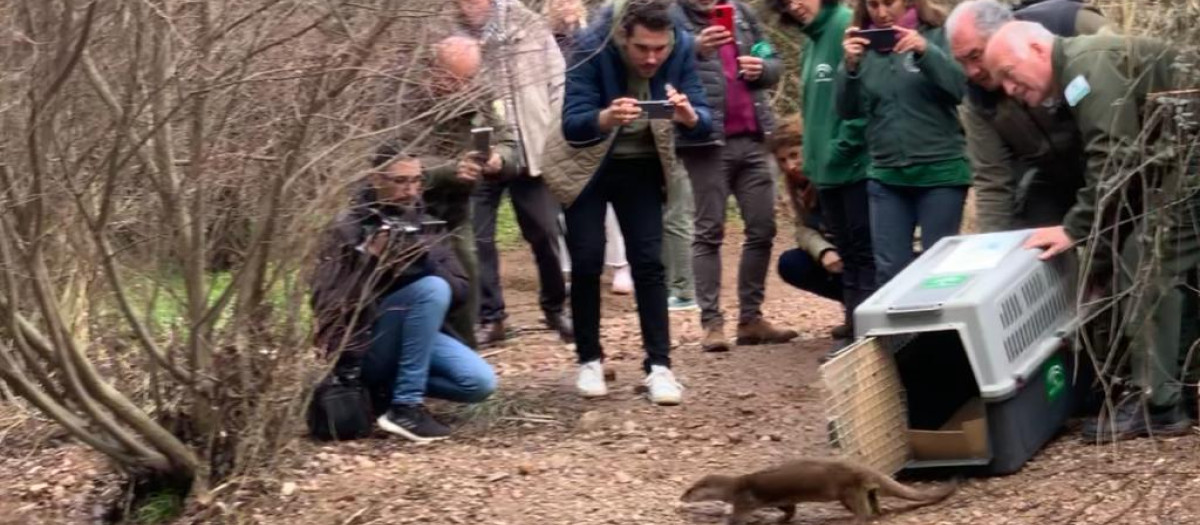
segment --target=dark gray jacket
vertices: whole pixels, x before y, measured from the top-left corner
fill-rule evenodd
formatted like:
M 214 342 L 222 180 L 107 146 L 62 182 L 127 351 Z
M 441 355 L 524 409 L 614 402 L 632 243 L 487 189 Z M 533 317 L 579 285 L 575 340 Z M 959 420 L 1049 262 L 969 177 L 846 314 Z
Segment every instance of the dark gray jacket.
M 716 52 L 712 56 L 704 57 L 697 52 L 696 59 L 697 70 L 704 87 L 707 101 L 712 111 L 712 132 L 703 140 L 677 137 L 677 147 L 691 147 L 723 144 L 725 139 L 724 125 L 726 108 L 725 97 L 726 83 L 720 57 Z M 764 60 L 764 71 L 761 77 L 749 85 L 755 96 L 756 115 L 759 132 L 758 139 L 762 140 L 774 128 L 774 117 L 766 91 L 779 82 L 783 68 L 782 60 L 772 51 Z M 751 55 L 752 47 L 761 42 L 770 50 L 769 44 L 761 24 L 750 8 L 740 1 L 734 0 L 728 2 L 735 6 L 735 36 L 739 56 Z M 699 11 L 687 0 L 677 0 L 672 9 L 673 19 L 678 26 L 696 36 L 710 24 L 708 13 Z

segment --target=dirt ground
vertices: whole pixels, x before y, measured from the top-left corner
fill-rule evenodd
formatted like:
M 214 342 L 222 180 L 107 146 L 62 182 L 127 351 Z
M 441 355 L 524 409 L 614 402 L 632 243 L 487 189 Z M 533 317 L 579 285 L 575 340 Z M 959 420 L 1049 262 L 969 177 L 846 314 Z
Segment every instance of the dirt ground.
M 534 275 L 527 251 L 517 250 L 504 255 L 506 294 L 517 336 L 504 347 L 484 352 L 501 375 L 501 394 L 489 403 L 466 410 L 441 403 L 433 406 L 462 424 L 453 440 L 418 446 L 383 436 L 352 443 L 325 445 L 299 440 L 278 477 L 263 481 L 266 491 L 244 495 L 229 512 L 253 524 L 486 524 L 490 525 L 721 524 L 723 507 L 713 504 L 680 505 L 677 499 L 691 482 L 708 472 L 742 473 L 800 456 L 826 456 L 821 393 L 817 385 L 817 357 L 829 346 L 828 331 L 841 318 L 837 305 L 787 287 L 772 272 L 765 310 L 770 321 L 801 330 L 801 337 L 789 345 L 738 348 L 727 354 L 703 354 L 697 346 L 700 334 L 696 312 L 672 313 L 675 369 L 686 389 L 682 407 L 651 407 L 639 393 L 641 349 L 632 298 L 606 295 L 603 334 L 610 366 L 618 373 L 609 399 L 587 402 L 573 395 L 574 354 L 540 326 Z M 1081 444 L 1070 428 L 1019 473 L 1005 477 L 967 480 L 945 503 L 918 509 L 886 498 L 880 524 L 1200 524 L 1200 436 L 1098 447 Z M 95 523 L 102 512 L 93 503 L 115 486 L 116 475 L 94 454 L 55 435 L 50 425 L 0 411 L 0 523 Z M 803 504 L 794 524 L 852 524 L 849 514 L 837 504 Z M 737 234 L 726 249 L 723 299 L 729 316 L 736 313 L 735 266 Z M 774 523 L 780 514 L 764 509 L 753 523 Z M 781 231 L 778 247 L 790 247 L 788 235 Z

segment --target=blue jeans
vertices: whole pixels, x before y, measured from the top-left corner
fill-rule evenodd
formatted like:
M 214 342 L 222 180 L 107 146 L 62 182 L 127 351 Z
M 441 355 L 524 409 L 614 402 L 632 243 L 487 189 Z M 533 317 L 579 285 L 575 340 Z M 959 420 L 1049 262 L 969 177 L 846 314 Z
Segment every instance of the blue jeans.
M 944 237 L 957 235 L 961 225 L 963 208 L 968 190 L 967 186 L 925 187 L 895 186 L 874 180 L 868 180 L 868 191 L 870 210 L 871 236 L 876 268 L 877 285 L 881 287 L 903 270 L 914 258 L 913 247 L 915 226 L 920 226 L 922 251 L 926 251 Z
M 465 403 L 479 402 L 489 397 L 496 389 L 497 379 L 490 365 L 475 352 L 458 340 L 441 332 L 451 300 L 450 286 L 441 277 L 427 276 L 412 283 L 386 297 L 379 306 L 380 313 L 373 324 L 372 339 L 364 364 L 363 377 L 368 382 L 394 371 L 391 404 L 413 405 L 422 403 L 425 396 Z

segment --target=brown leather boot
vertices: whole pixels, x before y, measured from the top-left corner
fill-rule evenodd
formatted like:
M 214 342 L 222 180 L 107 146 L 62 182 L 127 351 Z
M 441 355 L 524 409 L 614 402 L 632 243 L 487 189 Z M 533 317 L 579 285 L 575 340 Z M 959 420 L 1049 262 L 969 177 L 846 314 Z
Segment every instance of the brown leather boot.
M 797 337 L 798 333 L 793 330 L 786 330 L 773 327 L 769 322 L 762 318 L 746 323 L 740 323 L 737 332 L 737 345 L 751 345 L 778 344 L 787 342 Z
M 704 352 L 726 352 L 730 350 L 731 346 L 724 334 L 723 329 L 723 324 L 719 323 L 712 323 L 705 327 L 705 334 L 701 344 Z

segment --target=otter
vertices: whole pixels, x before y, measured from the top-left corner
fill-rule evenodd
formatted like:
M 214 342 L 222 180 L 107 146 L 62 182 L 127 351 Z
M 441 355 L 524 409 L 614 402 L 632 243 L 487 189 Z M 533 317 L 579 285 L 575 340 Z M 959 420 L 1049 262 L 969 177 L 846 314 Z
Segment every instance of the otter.
M 753 511 L 762 508 L 774 507 L 784 512 L 781 523 L 789 522 L 795 515 L 797 502 L 839 501 L 854 514 L 856 523 L 865 523 L 868 518 L 879 513 L 877 493 L 927 504 L 940 502 L 955 491 L 957 485 L 951 484 L 924 491 L 907 486 L 876 470 L 844 460 L 820 459 L 801 459 L 741 476 L 709 475 L 696 482 L 680 497 L 683 502 L 718 501 L 733 504 L 733 509 L 728 521 L 728 525 L 742 525 Z

